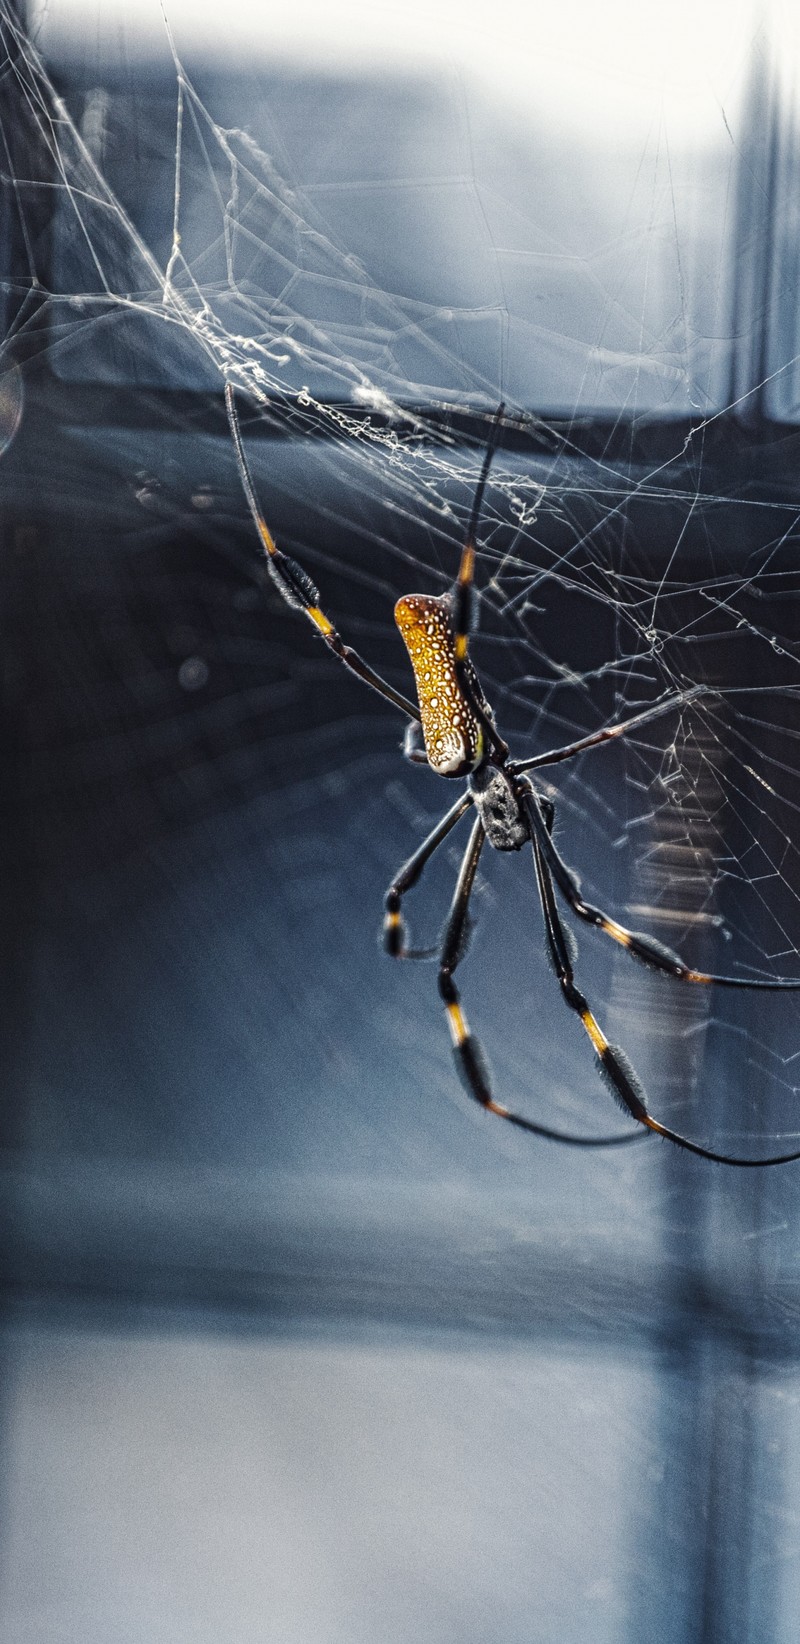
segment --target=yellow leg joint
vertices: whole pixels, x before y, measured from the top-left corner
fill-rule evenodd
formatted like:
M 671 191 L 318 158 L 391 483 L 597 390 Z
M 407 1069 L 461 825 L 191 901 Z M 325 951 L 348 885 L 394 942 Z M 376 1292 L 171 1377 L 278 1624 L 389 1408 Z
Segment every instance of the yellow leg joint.
M 601 1056 L 608 1048 L 608 1041 L 588 1008 L 581 1016 L 581 1020 L 596 1051 Z
M 642 1122 L 654 1133 L 670 1139 L 668 1131 L 656 1120 L 649 1115 L 643 1115 Z
M 318 607 L 308 606 L 308 615 L 323 635 L 329 635 L 333 633 L 333 625 L 325 615 L 323 611 Z
M 601 926 L 604 932 L 625 947 L 630 947 L 630 934 L 622 927 L 613 920 L 609 919 L 603 919 Z
M 258 521 L 259 533 L 263 544 L 267 552 L 270 556 L 274 556 L 277 552 L 277 547 L 275 542 L 264 519 L 259 516 Z
M 463 585 L 472 581 L 474 572 L 475 554 L 474 546 L 469 545 L 465 547 L 463 551 L 459 573 L 459 582 Z
M 457 1046 L 463 1043 L 468 1036 L 468 1027 L 459 1003 L 447 1004 L 446 1009 L 454 1044 Z

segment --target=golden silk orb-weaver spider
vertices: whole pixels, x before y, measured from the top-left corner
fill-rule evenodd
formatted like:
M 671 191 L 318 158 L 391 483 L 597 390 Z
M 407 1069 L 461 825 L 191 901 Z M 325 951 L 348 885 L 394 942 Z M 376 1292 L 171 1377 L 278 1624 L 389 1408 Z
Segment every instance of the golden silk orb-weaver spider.
M 469 656 L 469 637 L 474 625 L 476 539 L 484 492 L 502 422 L 502 405 L 494 418 L 476 489 L 456 582 L 443 596 L 406 595 L 398 601 L 394 614 L 416 677 L 417 705 L 395 690 L 343 641 L 321 606 L 319 591 L 302 567 L 278 548 L 260 510 L 244 449 L 232 385 L 227 384 L 224 396 L 240 479 L 275 585 L 288 605 L 304 613 L 341 664 L 407 716 L 404 755 L 414 763 L 426 763 L 442 778 L 467 780 L 460 797 L 401 868 L 386 893 L 383 941 L 386 953 L 396 959 L 421 957 L 407 946 L 402 910 L 403 897 L 416 885 L 433 854 L 470 809 L 475 816 L 439 949 L 439 990 L 448 1020 L 458 1074 L 469 1095 L 483 1108 L 524 1131 L 579 1147 L 620 1146 L 653 1132 L 700 1157 L 731 1166 L 759 1168 L 800 1160 L 800 1149 L 764 1159 L 739 1158 L 707 1149 L 663 1124 L 650 1113 L 643 1088 L 624 1052 L 609 1042 L 575 979 L 576 946 L 571 932 L 562 925 L 557 893 L 574 915 L 621 945 L 633 959 L 680 982 L 761 991 L 800 990 L 800 980 L 739 978 L 694 971 L 679 955 L 649 936 L 633 932 L 584 899 L 578 877 L 566 863 L 553 838 L 555 810 L 552 800 L 538 789 L 528 773 L 562 763 L 678 709 L 704 693 L 703 685 L 664 697 L 638 714 L 532 758 L 511 759 Z M 466 944 L 468 908 L 482 850 L 486 843 L 502 853 L 531 848 L 549 959 L 566 1006 L 577 1016 L 589 1039 L 600 1070 L 622 1108 L 639 1127 L 622 1135 L 579 1138 L 524 1117 L 496 1100 L 481 1047 L 469 1028 L 454 978 Z

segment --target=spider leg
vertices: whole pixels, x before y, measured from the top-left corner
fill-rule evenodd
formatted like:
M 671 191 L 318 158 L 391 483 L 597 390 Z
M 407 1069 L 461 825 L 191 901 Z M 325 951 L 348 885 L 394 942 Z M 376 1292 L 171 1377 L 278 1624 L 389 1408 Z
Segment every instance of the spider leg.
M 622 736 L 702 696 L 715 694 L 705 685 L 697 685 L 684 692 L 675 693 L 626 720 L 619 721 L 563 747 L 546 752 L 521 761 L 513 761 L 509 768 L 518 774 L 572 759 L 586 750 Z
M 429 765 L 420 722 L 415 720 L 408 723 L 405 730 L 402 750 L 404 758 L 413 764 Z
M 456 661 L 464 661 L 468 654 L 468 641 L 474 620 L 474 579 L 477 531 L 486 483 L 496 447 L 502 418 L 505 406 L 501 403 L 494 417 L 473 501 L 469 523 L 462 551 L 458 576 L 452 591 L 452 614 Z
M 398 872 L 386 894 L 383 933 L 384 950 L 395 959 L 419 959 L 435 957 L 439 946 L 423 950 L 412 950 L 405 946 L 406 932 L 401 910 L 402 897 L 417 883 L 428 861 L 473 803 L 473 794 L 467 789 L 455 804 L 434 828 Z
M 251 514 L 266 554 L 270 575 L 287 604 L 305 613 L 329 648 L 350 671 L 414 721 L 419 721 L 419 710 L 409 699 L 396 691 L 360 657 L 358 653 L 344 643 L 334 626 L 319 605 L 320 595 L 312 580 L 300 565 L 277 547 L 259 507 L 241 436 L 233 385 L 228 383 L 225 389 L 225 401 L 240 479 Z
M 635 958 L 647 966 L 679 980 L 694 983 L 760 991 L 800 991 L 800 980 L 781 978 L 775 979 L 741 978 L 701 972 L 691 968 L 672 950 L 651 937 L 628 930 L 602 910 L 583 900 L 579 878 L 565 863 L 550 835 L 542 808 L 542 802 L 531 785 L 526 783 L 523 802 L 533 836 L 538 842 L 553 879 L 570 907 L 577 916 L 600 930 L 622 946 Z
M 469 636 L 475 625 L 476 612 L 474 582 L 477 531 L 486 483 L 497 444 L 504 407 L 501 403 L 494 417 L 472 506 L 467 532 L 462 550 L 458 575 L 450 594 L 454 647 L 454 667 L 459 687 L 471 706 L 481 726 L 488 746 L 501 761 L 505 761 L 509 748 L 497 732 L 491 712 L 469 660 Z
M 529 1133 L 572 1146 L 593 1147 L 624 1145 L 641 1137 L 639 1130 L 611 1137 L 578 1137 L 525 1118 L 494 1100 L 488 1069 L 480 1044 L 470 1032 L 453 976 L 463 954 L 469 902 L 485 837 L 482 821 L 477 817 L 464 856 L 443 940 L 439 974 L 439 989 L 445 1004 L 452 1037 L 457 1070 L 467 1093 L 487 1110 Z
M 646 1129 L 705 1159 L 739 1168 L 763 1168 L 800 1160 L 800 1150 L 764 1159 L 745 1159 L 718 1153 L 693 1142 L 653 1118 L 647 1109 L 644 1091 L 624 1052 L 609 1043 L 592 1012 L 585 997 L 575 985 L 572 957 L 558 913 L 552 882 L 538 833 L 533 833 L 532 844 L 537 883 L 543 909 L 550 958 L 559 981 L 565 1002 L 579 1017 L 597 1055 L 601 1072 L 626 1111 Z M 637 1133 L 623 1139 L 634 1139 Z
M 548 956 L 559 982 L 566 1004 L 579 1015 L 604 1068 L 616 1088 L 616 1083 L 610 1065 L 605 1069 L 604 1058 L 610 1053 L 619 1060 L 621 1053 L 607 1045 L 584 997 L 575 986 L 572 949 L 558 915 L 552 881 L 543 858 L 538 839 L 534 834 L 532 845 L 537 884 L 544 919 Z M 644 1139 L 646 1131 L 638 1130 L 619 1138 L 620 1143 Z M 639 1114 L 620 1090 L 624 1106 L 637 1119 Z M 633 1089 L 636 1094 L 637 1107 L 644 1104 L 638 1100 L 638 1082 L 633 1075 Z M 552 825 L 552 812 L 547 822 L 549 832 Z M 626 1066 L 625 1071 L 629 1078 L 633 1071 Z M 605 1049 L 600 1048 L 601 1040 Z

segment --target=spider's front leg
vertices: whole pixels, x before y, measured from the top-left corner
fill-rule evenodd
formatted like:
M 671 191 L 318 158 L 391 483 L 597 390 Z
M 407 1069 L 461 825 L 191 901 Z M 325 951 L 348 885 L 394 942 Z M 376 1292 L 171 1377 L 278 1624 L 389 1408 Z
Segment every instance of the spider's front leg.
M 410 720 L 406 727 L 402 747 L 403 755 L 410 763 L 428 765 L 429 763 L 421 724 L 415 720 Z
M 496 729 L 493 715 L 469 659 L 469 638 L 476 625 L 477 614 L 474 582 L 477 532 L 485 488 L 499 436 L 505 406 L 501 403 L 494 417 L 474 498 L 466 536 L 462 550 L 458 575 L 448 596 L 453 635 L 453 656 L 455 672 L 462 698 L 470 703 L 471 709 L 481 727 L 486 745 L 501 764 L 508 757 L 509 748 Z
M 401 959 L 433 957 L 439 949 L 413 950 L 407 946 L 405 926 L 401 910 L 402 897 L 417 883 L 428 861 L 473 803 L 472 794 L 468 789 L 435 827 L 400 870 L 386 893 L 383 932 L 383 948 L 391 957 Z
M 270 576 L 287 605 L 305 615 L 331 652 L 354 675 L 405 714 L 413 722 L 419 719 L 418 708 L 406 697 L 397 691 L 352 648 L 343 641 L 335 626 L 320 605 L 320 595 L 312 579 L 298 563 L 279 549 L 261 512 L 243 444 L 236 406 L 233 385 L 228 383 L 225 390 L 225 402 L 239 475 L 250 512 L 267 559 Z
M 479 816 L 475 822 L 463 860 L 444 936 L 440 960 L 438 984 L 448 1017 L 457 1069 L 467 1091 L 482 1105 L 492 1111 L 500 1111 L 495 1106 L 490 1086 L 488 1071 L 480 1045 L 470 1032 L 461 1005 L 459 994 L 453 976 L 465 950 L 468 909 L 481 852 L 486 837 L 482 822 Z
M 454 978 L 454 974 L 466 950 L 468 909 L 480 857 L 486 835 L 482 820 L 477 817 L 463 860 L 443 939 L 439 971 L 439 990 L 446 1008 L 457 1069 L 462 1083 L 470 1095 L 489 1111 L 539 1133 L 540 1127 L 519 1118 L 494 1100 L 488 1067 L 480 1044 L 469 1029 Z M 544 800 L 548 828 L 553 828 L 554 808 L 549 800 Z

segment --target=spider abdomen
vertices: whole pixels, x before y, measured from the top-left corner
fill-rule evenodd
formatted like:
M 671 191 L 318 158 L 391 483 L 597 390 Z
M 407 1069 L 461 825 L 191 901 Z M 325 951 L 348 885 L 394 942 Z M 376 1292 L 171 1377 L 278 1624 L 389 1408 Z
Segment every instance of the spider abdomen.
M 530 840 L 530 829 L 509 775 L 498 766 L 487 764 L 471 774 L 470 786 L 489 844 L 498 851 L 517 851 Z
M 395 608 L 395 619 L 407 648 L 415 676 L 421 721 L 428 762 L 438 775 L 451 777 L 465 776 L 479 765 L 485 754 L 483 730 L 460 685 L 456 669 L 455 645 L 449 596 L 433 597 L 410 595 L 400 599 Z

